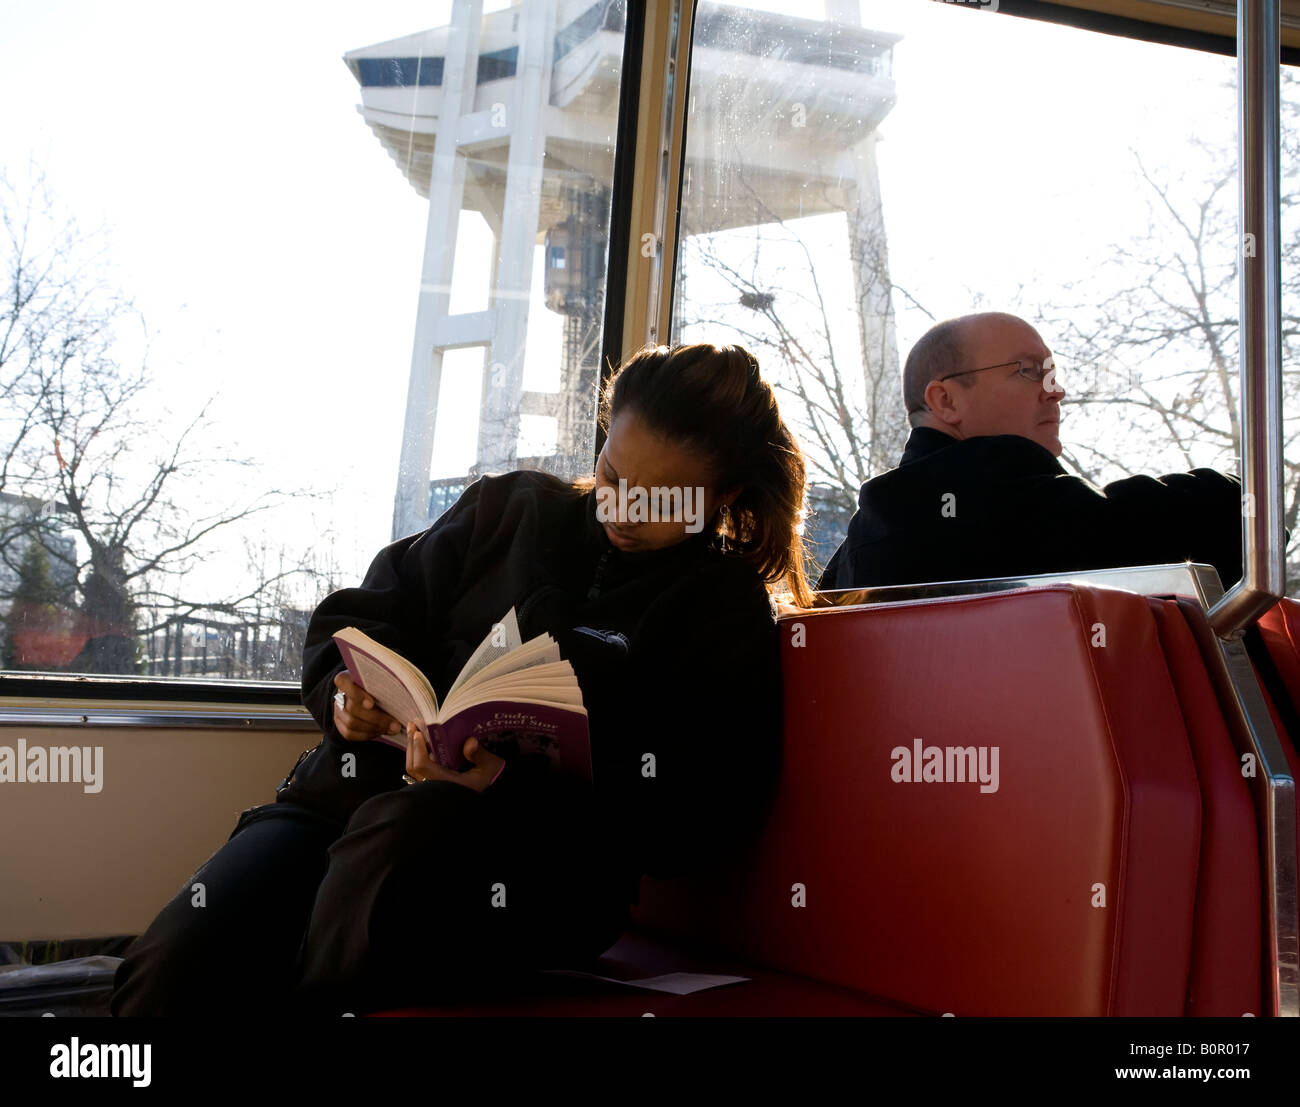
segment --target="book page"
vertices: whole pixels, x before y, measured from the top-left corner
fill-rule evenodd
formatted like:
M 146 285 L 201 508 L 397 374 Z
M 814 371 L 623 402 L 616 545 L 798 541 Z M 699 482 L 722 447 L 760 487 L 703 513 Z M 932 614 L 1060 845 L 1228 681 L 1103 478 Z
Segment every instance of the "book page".
M 379 702 L 381 690 L 369 686 L 359 666 L 359 659 L 363 659 L 371 680 L 392 681 L 401 684 L 418 708 L 413 718 L 422 722 L 433 722 L 438 713 L 438 696 L 429 682 L 429 678 L 404 657 L 354 626 L 346 626 L 332 637 L 353 679 Z M 396 719 L 396 715 L 380 703 L 381 707 Z M 392 699 L 391 689 L 385 695 Z
M 519 684 L 553 683 L 576 685 L 576 677 L 569 662 L 559 659 L 558 646 L 553 641 L 543 650 L 531 651 L 533 660 L 525 658 L 536 639 L 481 671 L 459 688 L 454 697 L 450 696 L 441 709 L 440 718 L 451 717 L 467 703 L 481 701 L 485 694 L 507 699 Z
M 449 690 L 444 700 L 449 700 L 456 691 L 478 672 L 522 645 L 515 610 L 512 606 L 503 618 L 489 630 L 488 634 L 469 659 Z
M 555 660 L 533 665 L 510 672 L 494 675 L 489 679 L 475 682 L 461 689 L 458 699 L 462 699 L 472 694 L 476 696 L 486 690 L 503 691 L 522 683 L 554 682 L 576 686 L 577 680 L 570 663 L 563 660 Z
M 472 688 L 479 687 L 487 683 L 495 683 L 501 676 L 527 668 L 561 660 L 559 646 L 549 634 L 543 633 L 506 654 L 495 659 L 458 684 L 457 693 L 462 694 Z M 452 700 L 449 693 L 448 701 Z
M 560 682 L 545 682 L 534 684 L 520 684 L 511 688 L 508 695 L 503 695 L 491 688 L 479 689 L 465 695 L 457 705 L 455 711 L 443 717 L 443 721 L 449 721 L 458 715 L 484 703 L 493 702 L 540 703 L 585 712 L 580 688 L 575 683 L 570 685 Z
M 349 667 L 355 680 L 380 708 L 403 724 L 413 721 L 423 724 L 426 720 L 418 700 L 391 672 L 376 660 L 358 651 L 354 651 L 349 661 Z

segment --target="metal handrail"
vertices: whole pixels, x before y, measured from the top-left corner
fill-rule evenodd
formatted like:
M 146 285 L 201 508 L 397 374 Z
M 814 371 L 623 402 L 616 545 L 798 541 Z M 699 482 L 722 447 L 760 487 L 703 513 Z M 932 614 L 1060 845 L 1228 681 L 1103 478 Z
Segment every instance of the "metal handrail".
M 1285 593 L 1282 484 L 1282 410 L 1280 228 L 1280 0 L 1238 0 L 1238 139 L 1240 228 L 1240 396 L 1243 497 L 1243 576 L 1208 613 L 1212 627 L 1221 638 L 1236 637 Z

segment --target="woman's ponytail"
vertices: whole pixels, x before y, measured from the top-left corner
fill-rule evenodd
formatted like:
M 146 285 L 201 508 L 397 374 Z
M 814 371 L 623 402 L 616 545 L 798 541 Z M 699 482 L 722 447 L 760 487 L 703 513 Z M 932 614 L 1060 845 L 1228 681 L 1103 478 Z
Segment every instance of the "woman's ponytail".
M 602 397 L 601 424 L 607 430 L 617 412 L 629 407 L 656 433 L 694 450 L 709 463 L 717 490 L 741 488 L 722 520 L 728 554 L 749 560 L 766 584 L 790 593 L 796 605 L 811 606 L 813 596 L 806 577 L 803 527 L 806 472 L 802 452 L 783 420 L 772 388 L 762 377 L 756 358 L 740 345 L 696 344 L 676 347 L 647 347 L 629 358 L 611 378 Z

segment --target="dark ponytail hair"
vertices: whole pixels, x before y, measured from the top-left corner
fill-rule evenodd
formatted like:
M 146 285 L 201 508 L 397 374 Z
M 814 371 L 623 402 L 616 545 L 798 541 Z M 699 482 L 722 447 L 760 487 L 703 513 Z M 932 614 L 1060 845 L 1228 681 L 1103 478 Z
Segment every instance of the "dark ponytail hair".
M 600 425 L 607 433 L 613 418 L 625 409 L 634 411 L 649 431 L 696 451 L 708 463 L 716 490 L 742 489 L 729 506 L 730 524 L 725 533 L 730 551 L 750 562 L 768 586 L 782 583 L 798 606 L 812 606 L 812 594 L 805 572 L 805 549 L 800 524 L 803 517 L 806 474 L 802 452 L 781 417 L 775 395 L 761 375 L 757 359 L 741 346 L 700 343 L 675 347 L 646 347 L 629 357 L 610 379 L 601 398 Z

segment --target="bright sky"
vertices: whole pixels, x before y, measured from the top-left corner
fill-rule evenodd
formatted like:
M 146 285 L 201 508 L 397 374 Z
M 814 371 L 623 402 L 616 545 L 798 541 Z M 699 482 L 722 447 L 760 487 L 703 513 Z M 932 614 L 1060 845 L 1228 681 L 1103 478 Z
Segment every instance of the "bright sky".
M 920 0 L 862 0 L 863 25 L 903 36 L 892 52 L 897 102 L 879 129 L 878 160 L 891 278 L 939 319 L 979 309 L 1004 309 L 1033 317 L 1033 304 L 1062 304 L 1065 286 L 1089 275 L 1113 255 L 1112 244 L 1131 244 L 1147 229 L 1147 206 L 1135 182 L 1137 155 L 1154 172 L 1200 182 L 1202 159 L 1189 145 L 1193 137 L 1211 146 L 1235 147 L 1235 60 Z M 822 266 L 822 292 L 837 309 L 837 346 L 849 351 L 857 341 L 841 217 L 805 220 L 800 231 Z M 933 320 L 901 295 L 895 299 L 900 360 Z M 773 0 L 758 7 L 806 13 L 806 5 Z M 687 337 L 704 338 L 699 327 Z
M 450 3 L 409 0 L 274 3 L 231 0 L 213 9 L 156 0 L 11 0 L 0 12 L 0 97 L 11 106 L 0 139 L 0 167 L 21 181 L 30 157 L 43 168 L 55 197 L 89 229 L 103 224 L 111 238 L 115 278 L 145 314 L 161 402 L 191 414 L 215 390 L 212 441 L 259 464 L 247 487 L 308 487 L 333 497 L 276 518 L 269 536 L 292 547 L 329 542 L 339 563 L 358 578 L 375 552 L 389 540 L 427 208 L 357 114 L 361 91 L 341 59 L 345 51 L 446 23 Z M 992 306 L 1011 306 L 1020 285 L 1041 297 L 1095 263 L 1108 243 L 1133 239 L 1145 218 L 1132 184 L 1132 148 L 1152 166 L 1171 167 L 1186 161 L 1189 137 L 1234 142 L 1233 60 L 915 0 L 863 0 L 863 24 L 904 36 L 893 53 L 898 102 L 881 127 L 880 172 L 893 278 L 940 317 L 971 310 L 974 289 Z M 472 439 L 441 427 L 435 475 L 462 472 L 473 456 Z M 899 303 L 900 356 L 928 325 L 929 319 Z M 558 361 L 559 316 L 532 314 Z M 758 6 L 810 16 L 817 5 L 789 1 Z M 478 379 L 460 376 L 460 404 L 473 403 Z M 240 487 L 208 488 L 210 495 L 238 498 Z M 209 571 L 230 572 L 217 557 Z

